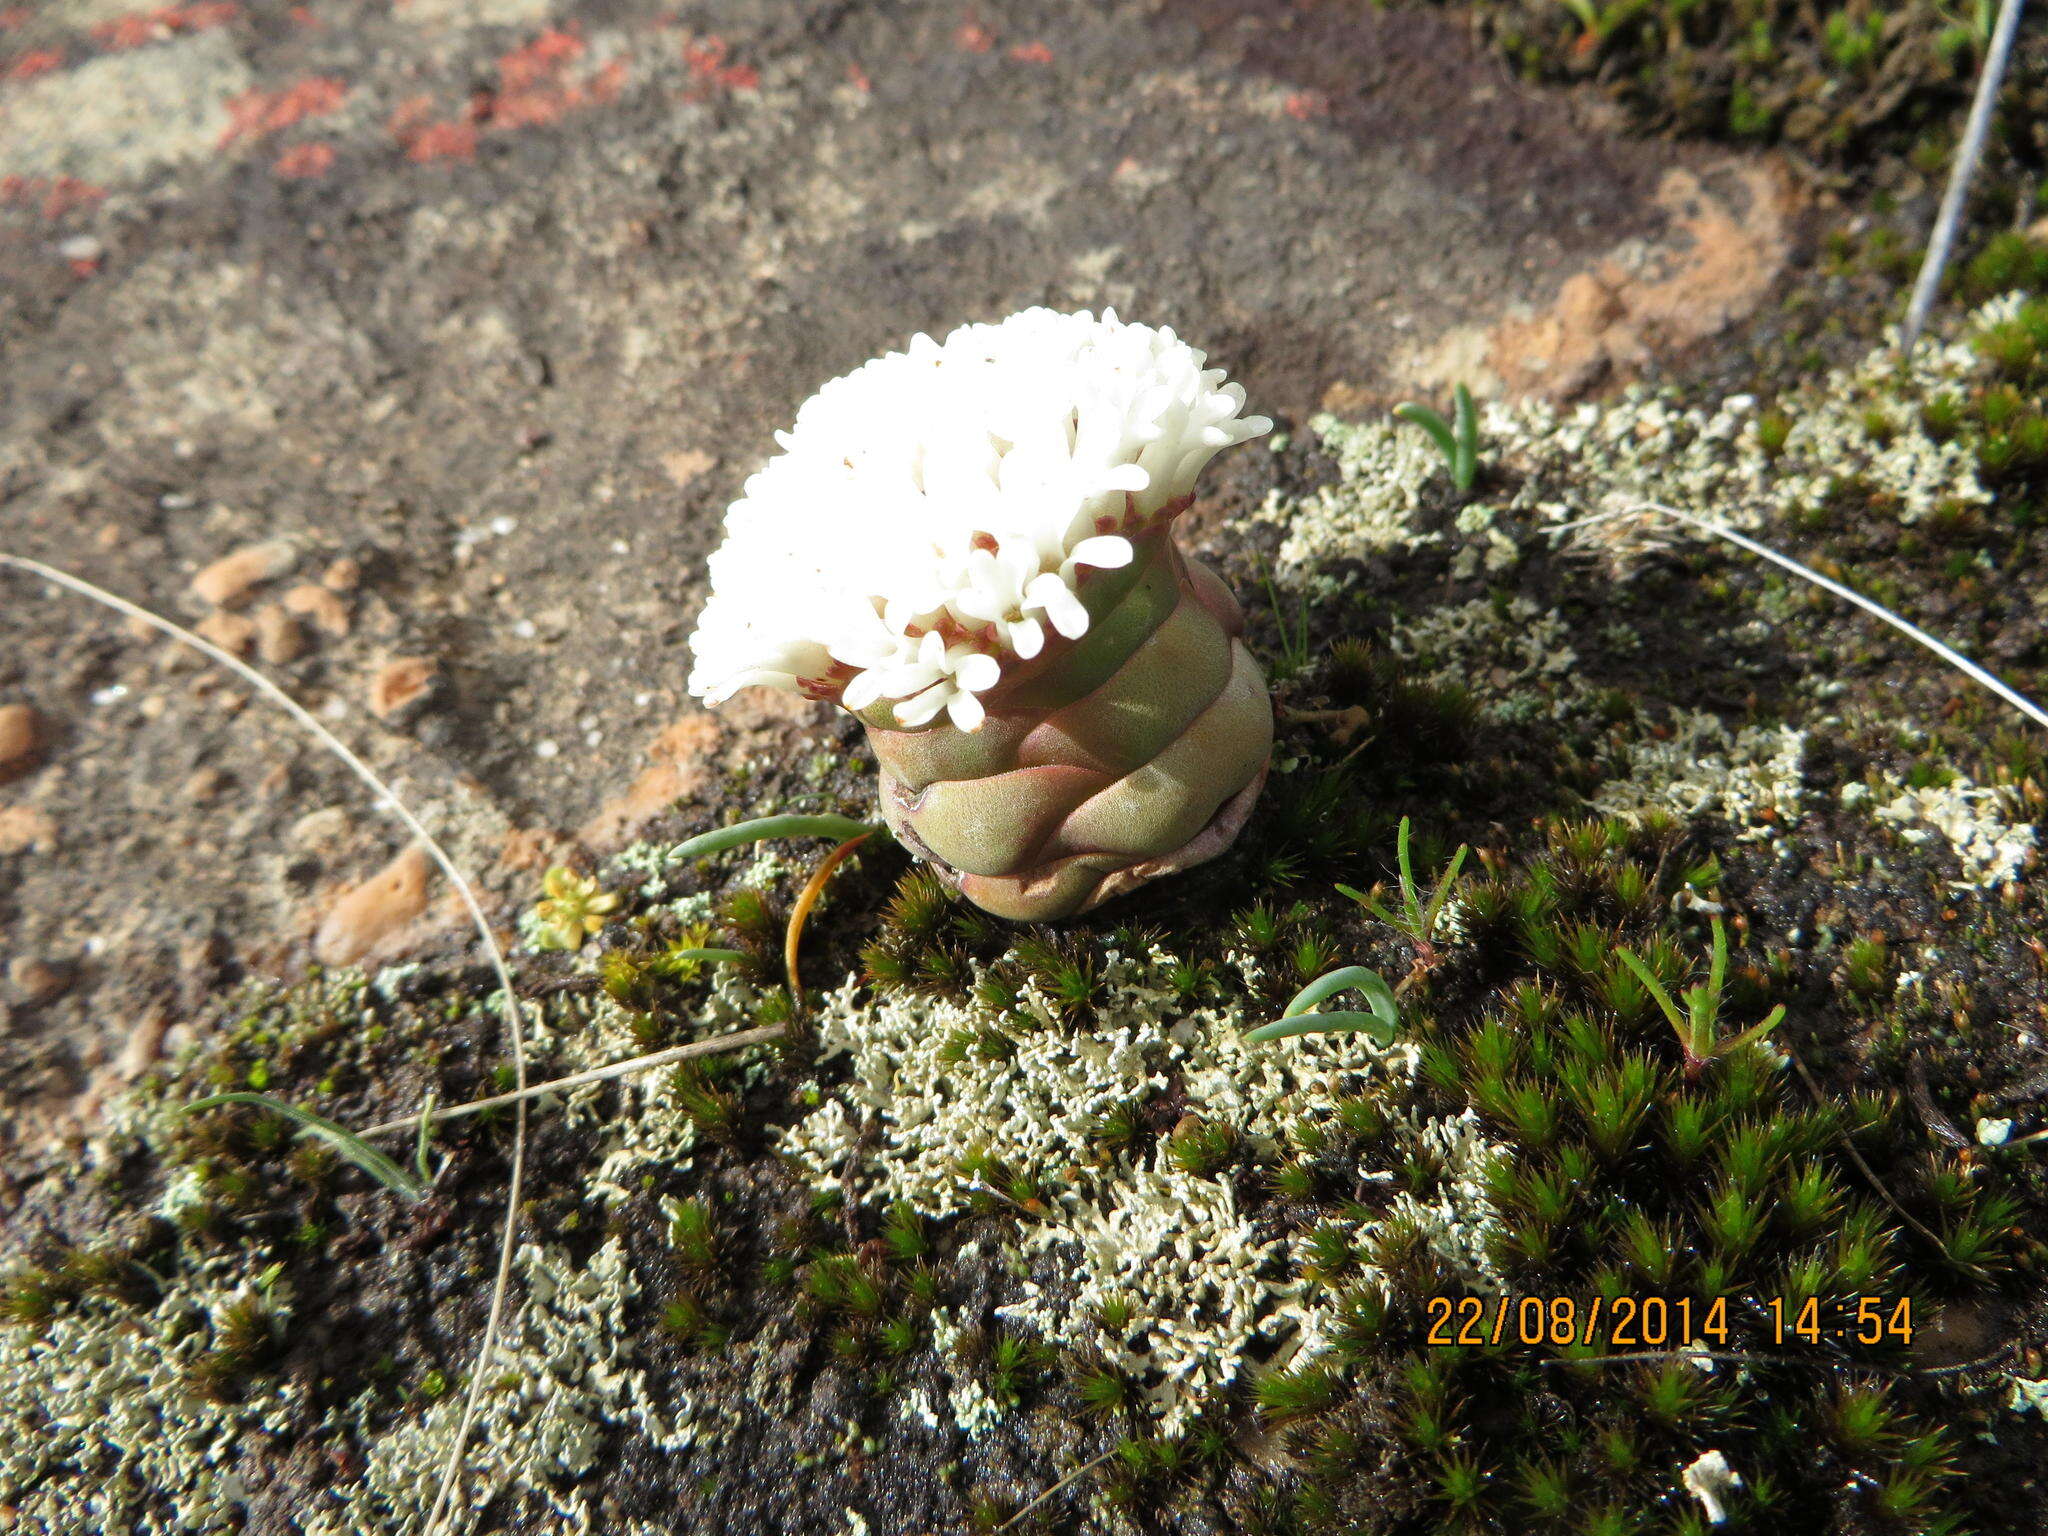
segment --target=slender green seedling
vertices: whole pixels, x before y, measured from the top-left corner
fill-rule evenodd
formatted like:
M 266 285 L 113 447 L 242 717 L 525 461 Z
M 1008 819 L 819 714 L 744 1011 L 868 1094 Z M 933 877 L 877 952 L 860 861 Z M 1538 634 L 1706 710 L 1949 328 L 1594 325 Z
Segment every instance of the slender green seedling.
M 1728 957 L 1726 926 L 1717 915 L 1712 921 L 1713 949 L 1708 978 L 1682 991 L 1683 1009 L 1672 998 L 1641 958 L 1628 948 L 1617 949 L 1617 957 L 1638 977 L 1674 1028 L 1684 1056 L 1684 1071 L 1688 1080 L 1696 1079 L 1707 1063 L 1766 1037 L 1786 1017 L 1786 1005 L 1778 1004 L 1764 1020 L 1724 1040 L 1719 1029 Z
M 1391 910 L 1374 896 L 1339 882 L 1337 892 L 1357 902 L 1376 918 L 1401 932 L 1415 944 L 1418 951 L 1412 972 L 1400 983 L 1403 990 L 1442 958 L 1435 943 L 1437 930 L 1470 847 L 1461 844 L 1425 900 L 1414 876 L 1409 852 L 1410 820 L 1404 816 L 1397 831 L 1397 855 L 1401 901 L 1400 910 Z
M 1312 1033 L 1358 1032 L 1369 1034 L 1381 1044 L 1391 1044 L 1399 1030 L 1399 1011 L 1394 991 L 1379 974 L 1360 966 L 1349 966 L 1327 973 L 1302 988 L 1287 1005 L 1280 1020 L 1256 1028 L 1246 1035 L 1248 1041 L 1263 1042 Z M 1367 999 L 1367 1011 L 1310 1012 L 1320 1003 L 1340 991 L 1357 990 Z
M 1448 465 L 1455 488 L 1460 494 L 1469 493 L 1476 479 L 1478 460 L 1478 431 L 1476 410 L 1469 388 L 1461 383 L 1454 388 L 1454 420 L 1448 422 L 1438 413 L 1427 407 L 1408 402 L 1397 405 L 1392 412 L 1396 417 L 1425 431 L 1438 446 Z
M 181 1106 L 181 1113 L 192 1113 L 229 1104 L 257 1106 L 300 1127 L 300 1134 L 325 1141 L 341 1155 L 385 1187 L 415 1202 L 425 1196 L 427 1184 L 413 1180 L 398 1164 L 343 1127 L 308 1110 L 265 1095 L 237 1091 L 208 1096 Z M 425 1147 L 424 1129 L 427 1122 L 423 1118 L 421 1139 L 417 1150 L 423 1162 Z

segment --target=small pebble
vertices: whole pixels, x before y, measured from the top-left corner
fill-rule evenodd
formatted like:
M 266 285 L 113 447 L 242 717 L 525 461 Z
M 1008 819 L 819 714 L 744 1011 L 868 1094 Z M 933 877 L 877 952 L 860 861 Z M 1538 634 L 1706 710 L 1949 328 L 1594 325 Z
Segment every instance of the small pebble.
M 233 607 L 245 602 L 256 586 L 286 573 L 297 560 L 296 550 L 288 541 L 272 540 L 242 547 L 205 567 L 192 581 L 192 591 L 204 601 L 219 607 Z
M 209 614 L 194 626 L 195 632 L 235 657 L 246 657 L 254 648 L 257 636 L 257 627 L 253 621 L 239 614 L 223 609 Z
M 343 966 L 354 964 L 426 911 L 430 864 L 425 851 L 414 845 L 397 856 L 383 871 L 343 893 L 329 910 L 311 945 L 315 959 L 324 965 Z
M 42 1004 L 61 996 L 71 985 L 75 973 L 70 966 L 51 963 L 38 957 L 23 955 L 10 960 L 7 969 L 8 981 L 24 1003 L 32 1005 Z
M 327 586 L 304 583 L 287 590 L 282 599 L 284 609 L 308 619 L 325 634 L 338 637 L 347 636 L 351 626 L 349 608 L 335 592 Z
M 44 743 L 44 732 L 41 718 L 33 707 L 24 703 L 0 704 L 0 783 L 30 771 L 39 759 Z
M 258 653 L 267 664 L 274 666 L 286 665 L 298 659 L 307 650 L 304 628 L 280 605 L 273 603 L 258 608 L 253 615 Z
M 440 669 L 436 660 L 426 657 L 399 657 L 386 663 L 372 680 L 369 692 L 369 707 L 378 717 L 392 723 L 399 723 L 421 709 L 434 690 Z

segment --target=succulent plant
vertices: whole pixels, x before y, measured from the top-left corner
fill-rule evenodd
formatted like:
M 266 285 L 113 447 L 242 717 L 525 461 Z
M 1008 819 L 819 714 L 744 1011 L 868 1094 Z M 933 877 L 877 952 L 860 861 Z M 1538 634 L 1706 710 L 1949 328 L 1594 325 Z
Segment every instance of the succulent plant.
M 1213 453 L 1270 429 L 1265 417 L 1240 418 L 1244 393 L 1170 330 L 1036 309 L 887 355 L 822 388 L 726 517 L 727 540 L 710 562 L 714 589 L 695 636 L 691 690 L 714 705 L 747 685 L 770 685 L 839 704 L 862 720 L 879 761 L 881 810 L 900 841 L 981 908 L 1017 921 L 1063 918 L 1225 850 L 1241 829 L 1266 775 L 1273 721 L 1264 675 L 1241 641 L 1242 612 L 1220 578 L 1174 544 L 1172 521 L 1192 504 L 1194 479 Z

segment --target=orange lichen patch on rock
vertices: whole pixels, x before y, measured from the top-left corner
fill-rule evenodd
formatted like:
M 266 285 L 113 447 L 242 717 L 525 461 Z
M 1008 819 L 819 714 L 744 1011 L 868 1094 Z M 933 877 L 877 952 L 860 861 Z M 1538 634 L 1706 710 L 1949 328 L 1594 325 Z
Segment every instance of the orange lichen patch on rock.
M 297 551 L 289 541 L 268 540 L 241 547 L 206 566 L 193 579 L 190 590 L 203 601 L 218 607 L 232 608 L 246 601 L 256 587 L 288 572 L 297 561 Z
M 443 159 L 474 159 L 478 135 L 475 124 L 466 122 L 438 122 L 433 120 L 433 104 L 430 97 L 422 95 L 409 98 L 396 108 L 387 122 L 387 129 L 403 148 L 408 160 L 417 163 Z
M 231 119 L 219 141 L 222 148 L 242 138 L 258 138 L 287 128 L 307 119 L 335 112 L 347 95 L 348 84 L 333 77 L 310 76 L 275 91 L 252 89 L 229 99 L 226 105 Z
M 1718 192 L 1690 170 L 1670 170 L 1659 186 L 1655 201 L 1670 217 L 1672 234 L 1657 242 L 1626 242 L 1594 266 L 1565 280 L 1550 308 L 1538 314 L 1512 314 L 1491 327 L 1454 330 L 1398 371 L 1403 380 L 1442 387 L 1461 379 L 1500 392 L 1565 399 L 1720 332 L 1755 310 L 1787 267 L 1798 200 L 1788 178 L 1766 164 L 1735 167 L 1717 180 L 1734 185 Z
M 474 158 L 479 133 L 472 123 L 438 122 L 428 124 L 404 141 L 408 160 L 419 163 L 445 159 L 469 160 Z
M 511 873 L 544 871 L 556 864 L 565 862 L 572 851 L 570 840 L 559 831 L 549 828 L 514 828 L 507 833 L 496 865 L 500 870 Z
M 75 210 L 101 201 L 107 196 L 107 190 L 67 175 L 61 175 L 52 180 L 15 174 L 0 176 L 0 206 L 26 206 L 40 203 L 42 217 L 53 222 Z
M 273 166 L 274 173 L 283 179 L 314 179 L 326 174 L 335 163 L 336 153 L 332 144 L 322 141 L 315 141 L 294 146 L 286 150 L 278 157 Z
M 624 793 L 608 802 L 577 831 L 578 841 L 595 851 L 607 851 L 626 844 L 643 825 L 672 808 L 676 802 L 693 794 L 708 781 L 711 761 L 724 735 L 719 719 L 706 712 L 679 719 L 660 733 L 646 751 L 651 764 L 640 773 Z
M 616 99 L 626 80 L 626 61 L 617 58 L 582 78 L 571 75 L 569 66 L 585 54 L 588 46 L 574 31 L 549 28 L 533 40 L 499 57 L 497 86 L 473 93 L 459 120 L 434 122 L 429 97 L 411 97 L 394 112 L 387 125 L 414 162 L 452 158 L 473 159 L 481 133 L 555 124 L 570 112 Z
M 24 53 L 12 60 L 0 73 L 0 77 L 12 81 L 25 80 L 60 69 L 65 61 L 64 56 L 59 50 L 43 49 Z
M 1329 113 L 1329 101 L 1321 92 L 1311 90 L 1289 93 L 1282 102 L 1282 109 L 1288 116 L 1298 121 L 1305 121 L 1325 116 Z
M 751 66 L 727 63 L 728 46 L 723 39 L 714 35 L 686 44 L 683 50 L 683 59 L 695 79 L 725 90 L 751 90 L 759 87 L 759 73 Z
M 201 3 L 138 12 L 95 25 L 90 34 L 102 47 L 114 51 L 133 48 L 181 34 L 196 32 L 224 25 L 234 20 L 240 13 L 239 5 L 223 0 L 201 0 Z
M 848 79 L 855 88 L 864 93 L 872 92 L 872 83 L 870 78 L 862 67 L 857 62 L 849 62 L 847 69 Z
M 1040 64 L 1050 64 L 1055 59 L 1052 51 L 1043 41 L 1013 46 L 1009 51 L 1009 56 L 1013 61 Z
M 312 940 L 313 957 L 324 965 L 345 966 L 357 964 L 386 946 L 426 911 L 428 886 L 433 868 L 425 851 L 416 844 L 401 853 L 377 875 L 340 893 L 322 918 Z
M 969 21 L 961 25 L 954 34 L 954 40 L 957 47 L 963 51 L 978 53 L 987 53 L 993 48 L 995 39 L 987 30 L 976 22 Z
M 0 8 L 0 31 L 12 31 L 26 25 L 33 15 L 32 9 L 22 6 Z

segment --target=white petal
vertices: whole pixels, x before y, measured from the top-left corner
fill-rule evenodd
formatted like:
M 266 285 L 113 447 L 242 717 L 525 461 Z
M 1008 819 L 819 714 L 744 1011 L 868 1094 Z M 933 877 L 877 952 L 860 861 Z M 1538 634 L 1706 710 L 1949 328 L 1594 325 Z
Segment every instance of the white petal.
M 1129 539 L 1119 536 L 1105 535 L 1085 538 L 1076 545 L 1068 558 L 1074 565 L 1086 565 L 1104 569 L 1117 569 L 1129 564 L 1136 555 Z
M 878 700 L 883 694 L 882 674 L 877 670 L 871 669 L 857 674 L 844 688 L 841 702 L 846 709 L 857 712 L 866 708 Z
M 947 703 L 946 708 L 952 724 L 961 731 L 970 733 L 978 730 L 986 717 L 985 708 L 972 692 L 962 692 L 953 696 Z
M 894 714 L 899 724 L 909 727 L 925 724 L 935 717 L 946 705 L 954 693 L 951 683 L 942 681 L 912 698 L 894 705 Z
M 953 679 L 958 688 L 974 692 L 983 691 L 994 686 L 1000 680 L 1001 668 L 995 657 L 977 653 L 963 657 L 954 668 Z

